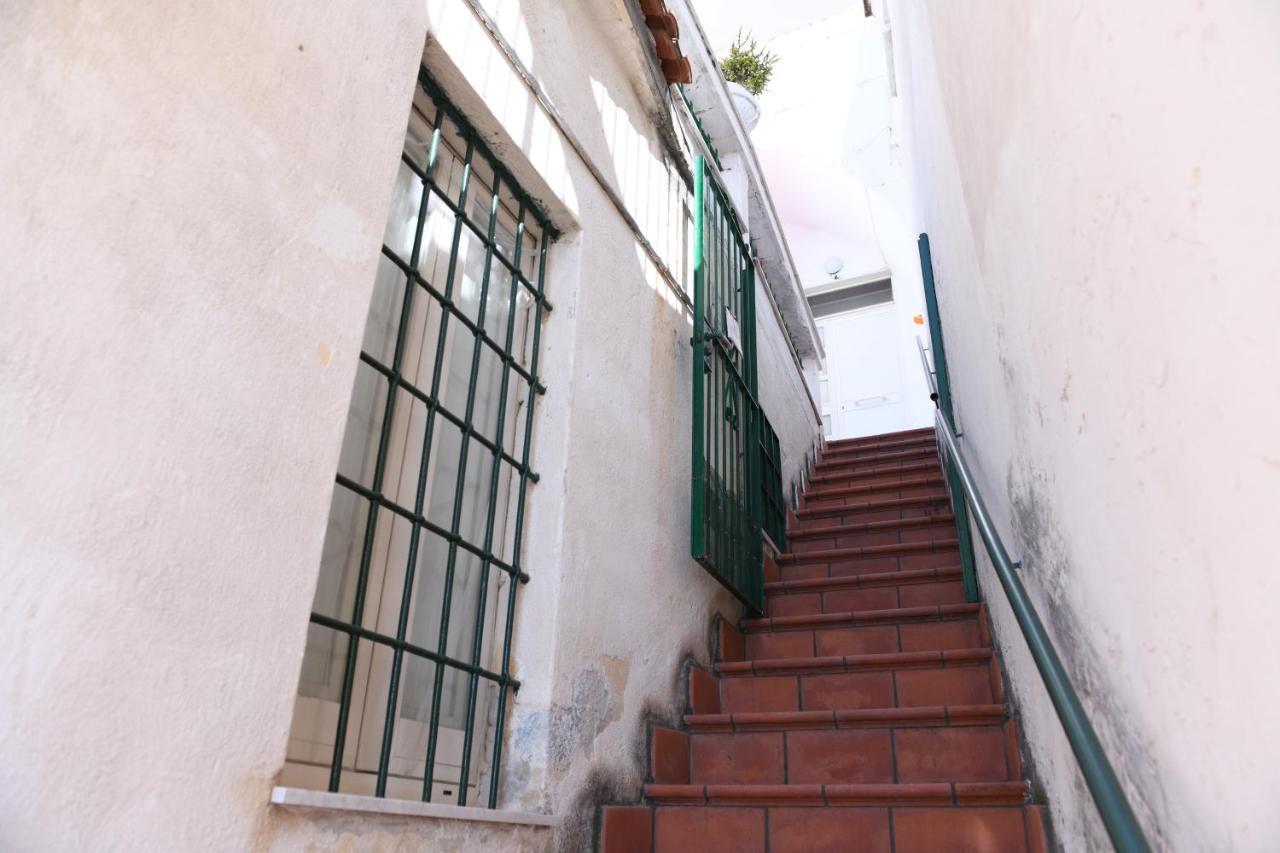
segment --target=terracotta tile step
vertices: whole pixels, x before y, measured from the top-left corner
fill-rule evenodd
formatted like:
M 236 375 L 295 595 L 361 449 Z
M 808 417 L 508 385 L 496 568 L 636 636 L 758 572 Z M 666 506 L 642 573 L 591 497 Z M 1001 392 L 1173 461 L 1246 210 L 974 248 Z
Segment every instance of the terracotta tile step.
M 824 451 L 817 456 L 813 462 L 815 470 L 836 466 L 865 463 L 870 460 L 890 454 L 917 455 L 931 455 L 937 458 L 938 444 L 934 435 L 885 445 L 880 447 L 850 448 Z
M 898 464 L 865 466 L 854 467 L 847 470 L 824 470 L 811 476 L 807 482 L 812 486 L 821 486 L 834 483 L 839 484 L 851 484 L 863 481 L 894 477 L 906 477 L 917 475 L 921 472 L 935 472 L 941 470 L 938 460 L 922 459 L 904 461 Z
M 878 728 L 736 732 L 706 732 L 690 735 L 688 769 L 671 767 L 665 776 L 653 775 L 654 783 L 731 784 L 873 784 L 1013 781 L 1022 776 L 1014 723 L 1003 723 L 960 727 L 938 726 L 905 726 Z
M 795 512 L 800 525 L 793 525 L 793 529 L 808 530 L 826 526 L 838 526 L 844 524 L 856 524 L 874 520 L 889 520 L 895 518 L 909 518 L 915 515 L 925 515 L 941 506 L 949 506 L 949 498 L 943 489 L 934 494 L 919 495 L 902 498 L 881 498 L 830 506 L 802 507 Z
M 693 733 L 722 732 L 745 732 L 903 727 L 992 725 L 1002 723 L 1008 718 L 1009 710 L 1005 704 L 950 705 L 774 712 L 751 712 L 684 715 L 685 727 Z
M 873 450 L 838 453 L 828 453 L 814 461 L 814 471 L 820 471 L 847 468 L 853 466 L 886 464 L 930 458 L 937 458 L 937 445 L 935 440 L 900 449 L 877 451 Z
M 873 473 L 848 473 L 824 475 L 820 478 L 811 479 L 803 485 L 805 494 L 836 489 L 858 489 L 874 487 L 887 488 L 904 484 L 915 485 L 920 477 L 944 476 L 942 469 L 937 463 L 925 464 L 903 470 L 880 471 Z
M 875 806 L 832 808 L 787 806 L 709 806 L 607 807 L 602 810 L 600 853 L 757 853 L 850 853 L 933 853 L 961 851 L 992 853 L 1045 853 L 1044 817 L 1041 806 L 1016 804 L 1007 806 L 954 805 L 898 807 Z
M 903 574 L 911 576 L 906 583 L 828 588 L 809 591 L 776 592 L 766 593 L 764 618 L 802 617 L 836 613 L 890 610 L 967 603 L 962 574 L 958 567 L 950 566 L 945 568 L 881 573 L 886 575 Z M 816 577 L 808 580 L 839 581 L 841 577 Z M 918 578 L 923 573 L 936 574 L 939 580 Z
M 847 439 L 834 440 L 826 443 L 826 450 L 843 449 L 853 447 L 860 447 L 875 446 L 923 437 L 932 437 L 936 434 L 933 427 L 924 427 L 915 429 Z
M 785 555 L 775 563 L 777 570 L 767 582 L 792 581 L 881 572 L 894 572 L 946 568 L 960 564 L 960 556 L 956 539 L 946 539 L 840 549 L 825 549 Z
M 860 624 L 855 626 L 847 623 L 824 628 L 772 631 L 744 635 L 741 657 L 726 657 L 725 660 L 757 661 L 811 657 L 819 658 L 907 652 L 926 652 L 985 647 L 989 644 L 989 633 L 980 612 L 973 616 L 926 620 Z
M 778 556 L 777 560 L 780 565 L 835 562 L 931 551 L 943 551 L 956 549 L 958 542 L 954 535 L 946 538 L 925 540 L 878 545 L 870 545 L 785 553 Z
M 805 579 L 773 581 L 765 584 L 766 596 L 778 596 L 810 594 L 855 589 L 878 588 L 954 581 L 962 578 L 962 569 L 958 566 L 888 572 L 873 572 Z
M 813 526 L 800 526 L 788 531 L 788 538 L 794 547 L 796 540 L 806 541 L 827 539 L 836 540 L 846 537 L 875 534 L 888 532 L 893 533 L 945 525 L 954 530 L 955 517 L 949 510 L 922 515 L 848 524 L 837 523 L 819 527 Z M 931 505 L 926 502 L 923 506 Z
M 809 670 L 798 667 L 771 669 L 762 666 L 757 674 L 752 670 L 731 671 L 715 681 L 715 692 L 693 707 L 704 713 L 748 713 L 920 707 L 925 706 L 998 704 L 1005 701 L 997 658 L 984 648 L 984 657 L 950 661 L 888 660 L 903 657 L 895 654 L 844 657 L 879 657 L 879 662 L 850 670 L 836 664 Z
M 878 556 L 868 556 L 832 562 L 815 561 L 778 566 L 776 575 L 768 582 L 834 578 L 848 575 L 878 572 L 898 572 L 949 568 L 958 564 L 960 560 L 959 548 L 952 548 L 940 551 L 926 551 Z
M 893 483 L 856 485 L 822 488 L 808 488 L 801 494 L 803 508 L 814 506 L 821 501 L 831 502 L 840 501 L 841 503 L 828 503 L 827 506 L 848 505 L 850 498 L 857 498 L 884 495 L 898 498 L 915 496 L 908 494 L 895 494 L 903 491 L 927 489 L 942 487 L 944 483 L 944 477 L 938 473 L 930 475 L 919 475 L 905 478 Z
M 654 804 L 701 805 L 834 806 L 923 806 L 1018 805 L 1028 803 L 1030 796 L 1029 782 L 1019 781 L 892 784 L 703 785 L 696 784 L 674 785 L 651 784 L 644 786 L 645 797 Z
M 836 463 L 816 464 L 802 486 L 810 488 L 838 481 L 863 479 L 884 476 L 898 476 L 919 475 L 923 473 L 944 472 L 936 455 L 930 452 L 895 461 L 853 460 Z
M 904 583 L 895 583 L 889 578 L 882 584 L 817 587 L 807 590 L 803 589 L 766 591 L 765 618 L 797 617 L 836 613 L 887 610 L 967 603 L 960 568 L 953 566 L 918 570 L 905 570 L 860 575 L 866 577 L 908 575 Z M 800 580 L 784 581 L 780 583 L 826 582 L 841 581 L 842 577 L 819 576 Z
M 893 519 L 891 525 L 859 531 L 857 525 L 841 525 L 842 528 L 849 528 L 853 532 L 835 533 L 807 525 L 801 536 L 789 536 L 787 544 L 789 553 L 799 554 L 832 549 L 901 544 L 922 541 L 955 538 L 957 534 L 957 527 L 951 519 L 939 520 L 936 516 L 921 516 L 919 522 L 912 519 Z
M 788 674 L 820 674 L 892 671 L 982 664 L 990 661 L 995 653 L 989 648 L 959 649 L 815 657 L 814 656 L 763 660 L 723 661 L 715 664 L 715 672 L 723 677 L 770 676 Z
M 820 613 L 791 616 L 766 617 L 742 620 L 741 627 L 747 634 L 770 632 L 807 631 L 836 627 L 851 627 L 859 625 L 876 625 L 926 621 L 930 622 L 966 618 L 976 618 L 981 605 L 974 603 L 949 603 L 937 605 L 893 608 L 889 609 Z

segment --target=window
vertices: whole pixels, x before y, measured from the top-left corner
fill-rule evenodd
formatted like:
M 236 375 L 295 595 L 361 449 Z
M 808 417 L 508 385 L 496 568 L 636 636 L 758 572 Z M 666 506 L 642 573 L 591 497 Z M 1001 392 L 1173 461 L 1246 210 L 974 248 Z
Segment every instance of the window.
M 528 484 L 538 479 L 529 467 L 533 400 L 542 390 L 537 372 L 540 325 L 549 307 L 542 292 L 550 227 L 544 217 L 422 69 L 392 201 L 343 442 L 288 749 L 284 784 L 463 805 L 496 802 L 501 733 L 517 682 L 510 677 L 511 631 L 517 586 L 525 577 L 519 559 Z

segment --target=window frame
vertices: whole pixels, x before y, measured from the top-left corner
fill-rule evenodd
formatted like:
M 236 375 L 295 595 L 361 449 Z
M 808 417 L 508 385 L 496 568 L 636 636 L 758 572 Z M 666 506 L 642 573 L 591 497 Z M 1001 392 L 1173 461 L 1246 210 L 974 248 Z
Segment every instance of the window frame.
M 410 258 L 403 258 L 383 240 L 379 275 L 388 261 L 399 274 L 403 293 L 390 363 L 361 346 L 359 364 L 375 373 L 374 386 L 385 389 L 381 403 L 374 467 L 367 482 L 339 471 L 335 487 L 368 506 L 350 613 L 336 616 L 313 609 L 308 622 L 346 639 L 328 791 L 339 793 L 351 726 L 358 655 L 363 644 L 390 649 L 392 657 L 374 796 L 386 797 L 397 711 L 406 655 L 428 662 L 435 671 L 421 799 L 431 802 L 441 719 L 442 684 L 446 669 L 464 674 L 467 686 L 466 721 L 456 805 L 466 807 L 477 723 L 477 699 L 481 680 L 498 688 L 487 807 L 497 808 L 503 730 L 509 704 L 521 683 L 511 675 L 511 650 L 517 587 L 529 581 L 521 559 L 528 485 L 539 480 L 530 463 L 536 398 L 547 391 L 538 373 L 542 326 L 552 307 L 545 294 L 548 245 L 560 236 L 539 204 L 520 186 L 467 118 L 420 65 L 406 140 L 412 138 L 415 123 L 432 131 L 422 164 L 403 147 L 400 163 L 413 174 L 419 202 Z M 380 603 L 374 602 L 374 626 L 366 625 L 375 541 L 380 521 L 386 524 L 389 515 L 392 523 L 409 522 L 408 552 L 395 635 L 378 630 Z M 413 508 L 383 492 L 392 428 L 402 393 L 427 411 Z M 438 418 L 453 425 L 460 437 L 450 524 L 431 519 L 423 505 L 425 485 L 440 457 L 433 439 Z M 449 654 L 449 628 L 460 552 L 480 561 L 474 637 L 468 655 Z M 484 536 L 478 541 L 459 530 L 471 452 L 489 456 Z M 433 207 L 452 215 L 452 235 L 443 287 L 419 270 L 426 222 Z M 455 323 L 469 333 L 472 347 L 464 411 L 453 411 L 439 389 L 455 340 L 449 333 Z M 442 600 L 425 602 L 414 599 L 419 543 L 428 533 L 447 544 Z M 419 347 L 424 351 L 436 335 L 430 389 L 407 379 L 404 358 L 415 298 L 428 300 Z M 484 351 L 501 366 L 495 431 L 490 437 L 475 420 L 476 390 Z M 490 639 L 501 637 L 500 667 L 482 666 L 489 578 L 494 569 L 506 576 L 505 610 L 496 606 L 489 619 L 505 616 Z M 469 314 L 454 287 L 464 278 L 459 253 L 464 228 L 470 232 L 468 250 L 483 249 L 483 269 L 475 317 Z M 411 604 L 439 607 L 439 641 L 434 649 L 407 640 Z M 503 334 L 491 333 L 486 322 L 492 280 L 509 288 Z M 451 174 L 439 183 L 442 146 L 461 158 L 462 170 L 455 189 Z M 508 477 L 501 515 L 512 529 L 495 545 L 499 483 L 505 471 Z M 530 312 L 518 351 L 513 350 L 522 295 Z M 510 247 L 500 244 L 497 229 L 503 213 L 515 223 Z M 488 192 L 487 215 L 477 222 L 475 184 Z M 509 390 L 516 401 L 510 446 L 507 442 Z M 421 109 L 420 98 L 436 112 L 433 118 Z M 455 131 L 464 152 L 446 136 Z M 532 248 L 525 245 L 531 232 L 538 234 Z M 374 445 L 371 425 L 365 452 Z M 429 327 L 438 315 L 438 330 Z

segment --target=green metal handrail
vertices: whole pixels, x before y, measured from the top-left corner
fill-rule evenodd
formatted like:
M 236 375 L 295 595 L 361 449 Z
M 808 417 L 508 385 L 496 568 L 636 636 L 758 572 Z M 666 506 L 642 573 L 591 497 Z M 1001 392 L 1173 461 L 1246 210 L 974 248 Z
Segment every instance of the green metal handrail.
M 936 382 L 933 386 L 932 398 L 953 429 L 955 423 L 948 378 L 928 237 L 922 233 L 919 242 L 923 285 L 932 351 L 935 355 Z M 944 465 L 948 491 L 957 530 L 957 540 L 966 602 L 975 603 L 979 600 L 973 543 L 965 504 L 959 495 L 960 485 L 952 466 Z
M 937 406 L 935 421 L 940 451 L 946 450 L 944 460 L 960 487 L 960 495 L 952 495 L 954 504 L 968 506 L 998 578 L 1045 686 L 1114 847 L 1121 853 L 1149 853 L 1151 848 L 1060 659 L 1016 569 L 1022 564 L 1012 560 L 993 522 L 958 443 L 949 418 L 949 389 L 946 385 L 945 356 L 938 347 L 934 349 L 934 369 L 930 368 L 923 344 L 917 336 L 917 343 L 932 398 Z M 941 341 L 941 328 L 936 316 L 936 301 L 931 300 L 930 324 L 935 344 Z M 927 237 L 921 234 L 922 263 L 929 261 Z M 928 289 L 932 293 L 932 264 L 925 269 Z

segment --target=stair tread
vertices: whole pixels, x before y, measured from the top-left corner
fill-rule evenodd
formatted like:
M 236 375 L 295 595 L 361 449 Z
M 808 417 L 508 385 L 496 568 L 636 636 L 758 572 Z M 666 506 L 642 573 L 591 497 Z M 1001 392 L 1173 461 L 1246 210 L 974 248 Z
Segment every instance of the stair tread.
M 912 517 L 836 525 L 826 527 L 799 529 L 788 532 L 788 539 L 820 539 L 903 529 L 910 529 L 954 524 L 955 518 L 951 512 Z
M 923 486 L 941 485 L 945 482 L 942 473 L 934 475 L 905 478 L 897 482 L 838 487 L 832 488 L 811 488 L 806 490 L 803 497 L 807 499 L 821 499 L 858 494 L 873 494 L 877 492 L 896 491 L 902 489 Z
M 656 803 L 694 805 L 767 804 L 790 805 L 822 805 L 929 804 L 958 806 L 1001 803 L 1006 804 L 1021 804 L 1029 802 L 1031 791 L 1029 782 L 1022 780 L 989 782 L 861 783 L 825 784 L 645 784 L 645 796 Z
M 818 507 L 802 507 L 795 512 L 799 519 L 851 514 L 859 512 L 891 510 L 934 505 L 941 503 L 949 503 L 949 499 L 944 495 L 924 495 L 901 498 L 890 498 L 865 501 L 860 503 Z
M 878 465 L 867 468 L 850 470 L 845 472 L 827 472 L 814 474 L 809 479 L 809 483 L 817 483 L 859 479 L 928 470 L 940 467 L 938 462 L 927 457 L 918 460 L 904 461 L 896 465 Z
M 843 465 L 868 461 L 891 454 L 901 454 L 905 457 L 911 455 L 925 456 L 937 454 L 938 446 L 936 437 L 930 436 L 921 438 L 874 447 L 854 448 L 825 452 L 816 457 L 814 464 L 815 468 Z
M 975 603 L 944 604 L 856 611 L 846 611 L 788 616 L 767 617 L 743 620 L 741 626 L 744 631 L 750 633 L 786 630 L 800 630 L 910 621 L 935 620 L 977 616 L 981 606 Z
M 604 806 L 603 812 L 600 853 L 687 853 L 691 848 L 724 850 L 804 850 L 814 853 L 854 850 L 914 850 L 999 850 L 1005 853 L 1044 853 L 1049 848 L 1045 840 L 1043 806 L 1027 803 L 915 804 L 920 807 L 898 808 L 883 804 L 857 804 L 856 808 L 809 809 L 792 807 L 788 804 L 766 804 L 757 810 L 710 804 L 653 804 L 642 806 Z
M 904 430 L 898 430 L 885 433 L 839 439 L 834 439 L 828 442 L 828 446 L 846 444 L 852 444 L 887 439 L 907 435 L 934 434 L 935 429 L 932 425 Z
M 977 648 L 903 652 L 892 652 L 837 656 L 817 656 L 739 661 L 722 661 L 715 664 L 716 673 L 726 676 L 773 675 L 793 671 L 816 671 L 843 672 L 885 669 L 942 667 L 971 664 L 990 660 L 994 654 L 992 648 Z
M 936 431 L 931 427 L 911 430 L 899 431 L 877 435 L 854 438 L 833 440 L 826 443 L 823 452 L 829 452 L 855 448 L 878 447 L 887 444 L 893 444 L 918 440 L 936 439 Z
M 814 462 L 814 470 L 826 467 L 837 467 L 868 462 L 891 461 L 924 458 L 936 455 L 938 446 L 935 438 L 931 437 L 927 439 L 893 447 L 854 449 L 828 453 L 818 456 Z
M 684 717 L 685 725 L 694 733 L 725 732 L 746 732 L 778 730 L 856 728 L 963 726 L 993 724 L 1008 718 L 1009 710 L 1006 704 L 991 703 L 971 705 L 945 705 L 828 710 L 720 713 L 714 714 L 689 714 Z
M 915 569 L 881 572 L 872 572 L 814 578 L 773 581 L 765 583 L 765 595 L 781 595 L 810 593 L 851 589 L 923 584 L 937 582 L 951 582 L 962 578 L 962 569 L 959 565 L 950 567 Z
M 878 556 L 926 551 L 939 551 L 952 549 L 958 547 L 958 539 L 954 537 L 922 540 L 909 542 L 822 549 L 804 552 L 790 552 L 778 555 L 777 561 L 781 564 L 798 564 Z

